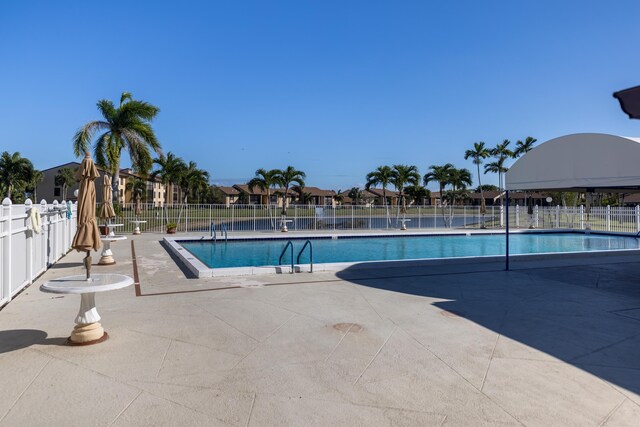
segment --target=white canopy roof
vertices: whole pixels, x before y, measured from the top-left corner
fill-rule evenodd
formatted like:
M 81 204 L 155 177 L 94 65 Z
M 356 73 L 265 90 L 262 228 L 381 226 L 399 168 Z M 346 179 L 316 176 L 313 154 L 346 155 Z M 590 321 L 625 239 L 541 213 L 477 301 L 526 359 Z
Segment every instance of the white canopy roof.
M 605 134 L 584 133 L 564 136 L 553 139 L 539 145 L 516 161 L 505 176 L 505 185 L 507 190 L 556 190 L 625 192 L 640 191 L 640 138 L 623 137 Z

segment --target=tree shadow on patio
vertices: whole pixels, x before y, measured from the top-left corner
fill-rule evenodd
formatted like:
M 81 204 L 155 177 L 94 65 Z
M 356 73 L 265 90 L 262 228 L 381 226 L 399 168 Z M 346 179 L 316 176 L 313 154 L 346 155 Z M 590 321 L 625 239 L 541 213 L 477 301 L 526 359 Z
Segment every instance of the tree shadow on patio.
M 14 330 L 6 330 L 0 331 L 0 354 L 18 350 L 29 347 L 33 345 L 65 345 L 67 337 L 61 338 L 47 338 L 48 336 L 46 332 L 40 330 L 26 329 L 16 329 Z

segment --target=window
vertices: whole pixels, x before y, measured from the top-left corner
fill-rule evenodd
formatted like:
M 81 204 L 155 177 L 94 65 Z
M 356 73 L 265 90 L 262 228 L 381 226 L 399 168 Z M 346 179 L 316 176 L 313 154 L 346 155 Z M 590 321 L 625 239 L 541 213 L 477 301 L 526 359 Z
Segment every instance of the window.
M 54 190 L 54 197 L 58 197 L 61 196 L 61 187 L 55 187 Z

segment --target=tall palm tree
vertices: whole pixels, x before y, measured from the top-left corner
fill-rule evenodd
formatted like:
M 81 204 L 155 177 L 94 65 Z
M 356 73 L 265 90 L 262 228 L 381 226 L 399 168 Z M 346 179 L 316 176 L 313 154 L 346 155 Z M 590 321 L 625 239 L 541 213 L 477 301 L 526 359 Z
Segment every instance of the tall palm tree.
M 516 143 L 516 147 L 513 157 L 518 158 L 525 154 L 533 149 L 533 145 L 538 141 L 534 137 L 527 136 L 524 142 L 519 139 Z M 528 215 L 532 214 L 533 212 L 529 210 L 533 207 L 527 208 L 528 201 L 527 192 L 526 190 L 524 193 L 525 194 L 524 205 Z M 532 225 L 533 223 L 531 221 L 530 227 L 534 227 Z
M 485 147 L 485 142 L 475 142 L 473 148 L 466 150 L 464 158 L 466 160 L 472 157 L 473 163 L 477 166 L 478 180 L 478 184 L 480 189 L 481 197 L 481 206 L 480 211 L 483 218 L 482 222 L 484 226 L 484 216 L 486 212 L 486 205 L 484 197 L 484 193 L 482 187 L 481 181 L 480 166 L 482 164 L 483 160 L 491 156 L 490 150 Z
M 391 182 L 399 193 L 401 207 L 401 211 L 403 214 L 403 220 L 406 213 L 406 199 L 404 190 L 407 185 L 417 185 L 420 179 L 420 175 L 417 167 L 412 165 L 393 165 Z
M 63 200 L 67 200 L 67 192 L 69 187 L 73 185 L 76 181 L 75 176 L 75 172 L 72 168 L 68 167 L 63 167 L 57 171 L 57 173 L 54 178 L 54 182 L 56 186 L 62 187 L 62 194 Z
M 485 174 L 489 172 L 493 173 L 497 173 L 499 178 L 499 184 L 498 188 L 501 193 L 503 190 L 502 183 L 503 185 L 502 178 L 503 174 L 509 170 L 504 165 L 506 158 L 498 158 L 496 161 L 488 163 L 484 165 L 484 172 Z
M 187 166 L 183 159 L 170 152 L 168 152 L 165 156 L 161 155 L 160 157 L 153 159 L 153 164 L 159 166 L 149 175 L 154 179 L 159 176 L 161 182 L 165 187 L 165 204 L 171 204 L 176 203 L 173 199 L 173 192 L 174 186 L 180 182 L 183 171 L 185 170 Z
M 537 142 L 537 139 L 529 136 L 527 136 L 524 142 L 519 139 L 516 144 L 516 148 L 514 151 L 514 157 L 517 158 L 525 154 L 533 149 L 533 145 Z
M 37 188 L 38 184 L 44 180 L 44 173 L 41 171 L 33 169 L 32 178 L 27 185 L 27 191 L 31 192 L 31 196 L 33 203 L 37 203 Z
M 122 92 L 118 108 L 109 100 L 104 99 L 97 102 L 97 107 L 104 120 L 92 121 L 79 128 L 73 139 L 74 154 L 78 157 L 87 150 L 96 132 L 102 132 L 94 142 L 94 154 L 98 165 L 109 169 L 113 176 L 113 193 L 114 201 L 117 200 L 117 190 L 119 175 L 121 154 L 123 149 L 128 152 L 134 168 L 140 171 L 148 172 L 152 165 L 151 150 L 160 156 L 162 154 L 161 147 L 151 126 L 151 122 L 159 112 L 159 108 L 149 103 L 133 99 L 131 94 L 127 92 Z
M 300 171 L 289 165 L 285 170 L 275 170 L 275 177 L 278 183 L 284 189 L 282 214 L 285 218 L 287 214 L 286 207 L 287 209 L 287 199 L 288 191 L 290 187 L 291 183 L 296 183 L 301 186 L 305 185 L 304 179 L 306 178 L 306 174 L 302 171 Z
M 504 139 L 502 143 L 497 144 L 496 147 L 491 150 L 491 154 L 497 161 L 491 163 L 489 172 L 497 172 L 499 177 L 499 187 L 501 192 L 503 191 L 502 180 L 503 174 L 507 172 L 509 168 L 506 168 L 505 161 L 510 158 L 514 158 L 514 152 L 508 148 L 511 142 L 507 139 Z M 485 165 L 485 173 L 488 171 L 487 168 L 488 165 Z M 500 197 L 501 205 L 502 203 L 502 197 Z
M 278 180 L 277 178 L 278 170 L 272 170 L 268 171 L 263 168 L 259 168 L 261 169 L 256 170 L 254 178 L 247 182 L 248 187 L 251 192 L 257 187 L 262 191 L 267 193 L 267 206 L 271 203 L 271 189 L 278 185 Z
M 441 206 L 443 221 L 446 227 L 445 211 L 444 194 L 446 185 L 450 184 L 451 176 L 451 172 L 456 168 L 450 163 L 442 165 L 432 165 L 429 167 L 430 171 L 424 175 L 423 180 L 425 186 L 427 186 L 430 182 L 434 181 L 438 183 L 439 187 Z
M 189 161 L 185 168 L 182 169 L 179 180 L 180 187 L 183 192 L 183 204 L 186 205 L 189 195 L 194 195 L 196 190 L 201 188 L 205 185 L 209 186 L 209 173 L 203 169 L 199 169 L 194 161 Z
M 387 202 L 386 191 L 387 186 L 392 183 L 393 175 L 393 171 L 391 167 L 384 165 L 380 166 L 371 172 L 366 175 L 366 180 L 365 189 L 369 190 L 373 186 L 381 185 L 383 192 L 383 205 L 385 206 L 387 219 L 387 223 L 390 224 L 390 219 L 388 206 Z
M 472 177 L 471 173 L 468 169 L 464 168 L 459 169 L 455 168 L 451 171 L 449 183 L 452 185 L 452 194 L 453 204 L 455 204 L 457 198 L 466 192 L 466 187 L 472 185 Z
M 24 187 L 33 177 L 34 167 L 30 160 L 21 156 L 19 152 L 14 152 L 13 154 L 9 154 L 6 150 L 0 157 L 0 184 L 5 193 L 6 197 L 11 198 L 13 190 L 18 187 Z
M 131 192 L 131 200 L 135 203 L 139 199 L 142 203 L 146 202 L 146 198 L 147 182 L 144 180 L 138 178 L 134 178 L 126 183 L 125 190 Z

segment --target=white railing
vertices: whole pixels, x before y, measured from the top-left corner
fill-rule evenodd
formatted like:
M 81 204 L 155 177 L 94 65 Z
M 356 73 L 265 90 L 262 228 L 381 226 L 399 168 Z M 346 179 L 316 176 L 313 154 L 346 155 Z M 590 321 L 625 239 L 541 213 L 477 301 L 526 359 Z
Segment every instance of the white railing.
M 396 206 L 382 206 L 340 206 L 292 205 L 287 208 L 287 228 L 292 231 L 401 229 L 403 218 L 407 229 L 445 229 L 458 228 L 469 229 L 478 228 L 499 229 L 505 226 L 505 208 L 500 206 L 488 206 L 484 215 L 480 211 L 479 206 L 409 206 L 405 214 L 399 213 Z M 125 224 L 124 233 L 131 232 L 135 226 L 131 221 L 138 220 L 147 221 L 142 227 L 144 231 L 165 233 L 167 223 L 176 223 L 178 232 L 185 232 L 209 234 L 213 222 L 219 231 L 223 224 L 229 232 L 248 231 L 255 232 L 280 230 L 283 209 L 274 205 L 198 205 L 194 204 L 159 207 L 151 204 L 141 204 L 141 215 L 135 215 L 135 204 L 125 204 L 120 207 L 117 222 Z M 588 214 L 584 206 L 564 208 L 560 206 L 538 207 L 509 206 L 510 228 L 571 229 L 589 229 L 616 232 L 637 233 L 640 229 L 640 207 L 593 207 Z
M 9 199 L 5 197 L 0 208 L 0 307 L 8 302 L 19 292 L 69 251 L 76 228 L 76 205 L 70 203 L 71 211 L 71 217 L 67 218 L 67 204 L 55 202 L 49 205 L 44 200 L 39 204 L 35 205 L 28 199 L 24 205 L 13 205 Z M 37 235 L 32 229 L 32 225 L 29 216 L 31 209 L 39 209 L 41 216 L 41 231 Z

